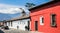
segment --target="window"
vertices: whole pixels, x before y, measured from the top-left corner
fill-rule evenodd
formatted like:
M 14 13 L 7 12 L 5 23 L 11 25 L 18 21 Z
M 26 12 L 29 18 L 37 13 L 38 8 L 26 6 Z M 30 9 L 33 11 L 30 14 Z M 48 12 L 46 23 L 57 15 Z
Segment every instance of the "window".
M 52 14 L 51 17 L 51 26 L 55 27 L 56 25 L 56 14 Z
M 21 20 L 20 19 L 19 24 L 21 24 Z
M 9 25 L 7 26 L 10 26 L 10 22 L 8 22 Z
M 44 19 L 42 15 L 40 18 L 40 25 L 44 25 Z
M 21 22 L 20 23 L 21 25 Z
M 11 27 L 12 25 L 12 20 L 11 22 Z

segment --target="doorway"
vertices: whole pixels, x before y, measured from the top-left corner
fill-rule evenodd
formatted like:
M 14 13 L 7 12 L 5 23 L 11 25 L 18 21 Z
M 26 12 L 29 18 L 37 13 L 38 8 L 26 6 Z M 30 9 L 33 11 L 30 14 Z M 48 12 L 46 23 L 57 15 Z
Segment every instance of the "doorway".
M 35 21 L 35 31 L 39 30 L 38 29 L 38 21 Z
M 28 20 L 28 32 L 30 28 L 30 22 Z

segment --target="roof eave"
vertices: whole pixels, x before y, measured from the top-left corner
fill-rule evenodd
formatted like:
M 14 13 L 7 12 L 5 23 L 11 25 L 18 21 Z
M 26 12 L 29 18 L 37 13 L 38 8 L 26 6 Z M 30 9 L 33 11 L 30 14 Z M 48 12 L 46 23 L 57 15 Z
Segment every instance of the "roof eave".
M 39 5 L 35 7 L 28 9 L 30 12 L 32 10 L 40 7 L 40 8 L 45 6 L 51 4 L 58 2 L 60 0 L 55 0 L 51 1 L 41 5 Z

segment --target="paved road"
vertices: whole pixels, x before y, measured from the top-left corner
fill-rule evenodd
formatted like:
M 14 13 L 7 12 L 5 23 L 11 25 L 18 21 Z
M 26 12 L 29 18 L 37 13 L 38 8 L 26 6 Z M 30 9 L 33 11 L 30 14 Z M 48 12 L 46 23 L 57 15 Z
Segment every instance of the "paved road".
M 0 30 L 0 33 L 39 33 L 37 32 L 26 31 L 18 30 L 14 29 L 16 30 Z
M 25 31 L 19 30 L 0 30 L 3 31 L 5 33 L 29 33 L 29 31 Z

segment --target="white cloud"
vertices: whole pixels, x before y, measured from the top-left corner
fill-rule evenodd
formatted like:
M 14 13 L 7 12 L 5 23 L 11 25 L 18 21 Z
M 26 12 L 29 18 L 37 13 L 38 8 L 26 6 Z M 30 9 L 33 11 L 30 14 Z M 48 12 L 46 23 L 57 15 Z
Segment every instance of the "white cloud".
M 4 4 L 0 4 L 0 13 L 2 13 L 13 14 L 20 12 L 22 11 L 18 8 L 23 8 L 25 11 L 24 7 L 25 8 L 24 6 L 18 6 L 12 5 Z

